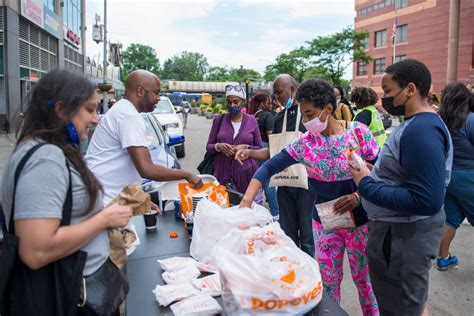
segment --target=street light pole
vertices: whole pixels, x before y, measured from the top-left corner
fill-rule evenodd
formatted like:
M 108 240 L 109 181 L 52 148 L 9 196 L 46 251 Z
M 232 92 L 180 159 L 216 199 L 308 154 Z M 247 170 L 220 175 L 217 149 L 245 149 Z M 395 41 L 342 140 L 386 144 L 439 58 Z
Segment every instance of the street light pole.
M 107 84 L 107 0 L 104 0 L 104 39 L 103 56 L 104 60 L 103 61 L 103 82 L 104 88 Z M 106 110 L 107 104 L 108 91 L 103 91 L 103 106 L 104 110 Z

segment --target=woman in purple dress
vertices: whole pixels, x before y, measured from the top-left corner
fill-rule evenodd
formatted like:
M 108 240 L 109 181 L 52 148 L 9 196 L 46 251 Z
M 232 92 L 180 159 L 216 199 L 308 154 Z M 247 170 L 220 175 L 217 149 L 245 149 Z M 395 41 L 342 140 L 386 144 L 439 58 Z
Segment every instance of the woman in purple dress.
M 208 153 L 216 154 L 214 161 L 214 175 L 221 184 L 232 183 L 237 191 L 244 193 L 248 186 L 253 175 L 258 168 L 258 161 L 251 159 L 245 160 L 243 166 L 233 158 L 237 150 L 246 148 L 255 149 L 260 149 L 262 146 L 261 138 L 258 125 L 254 116 L 241 112 L 246 98 L 245 92 L 240 85 L 228 85 L 226 88 L 226 95 L 227 109 L 229 113 L 220 115 L 214 119 L 206 147 Z

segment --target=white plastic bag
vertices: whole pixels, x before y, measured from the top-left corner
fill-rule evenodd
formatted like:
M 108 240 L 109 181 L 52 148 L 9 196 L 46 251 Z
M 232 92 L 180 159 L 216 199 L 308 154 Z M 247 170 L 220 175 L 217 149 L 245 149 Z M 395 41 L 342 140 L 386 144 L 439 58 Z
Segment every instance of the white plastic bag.
M 216 267 L 211 257 L 205 257 L 200 261 L 198 262 L 197 267 L 201 272 L 216 273 L 218 272 Z
M 164 271 L 172 271 L 180 268 L 186 266 L 197 266 L 198 262 L 194 259 L 189 257 L 172 257 L 165 259 L 161 260 L 157 260 Z
M 212 249 L 222 237 L 234 228 L 240 228 L 244 229 L 253 226 L 263 226 L 273 221 L 269 211 L 262 206 L 256 205 L 252 208 L 240 208 L 237 206 L 229 208 L 222 208 L 205 198 L 198 203 L 194 216 L 194 221 L 193 234 L 190 249 L 190 255 L 196 259 L 201 260 L 205 257 L 211 255 Z
M 188 282 L 199 277 L 200 273 L 196 266 L 192 265 L 194 266 L 183 266 L 172 271 L 165 271 L 162 275 L 163 280 L 168 284 L 173 284 L 185 282 Z
M 198 295 L 183 300 L 175 304 L 171 305 L 171 309 L 175 316 L 184 316 L 209 315 L 213 315 L 218 314 L 223 310 L 219 304 L 215 299 L 208 295 Z
M 208 294 L 212 296 L 219 296 L 222 294 L 222 290 L 220 278 L 219 274 L 214 274 L 203 278 L 197 279 L 192 281 L 192 284 L 198 289 L 200 289 L 203 294 Z
M 191 283 L 187 282 L 187 283 L 174 284 L 164 285 L 157 285 L 153 292 L 158 303 L 162 306 L 166 306 L 173 302 L 187 298 L 191 296 L 198 295 L 200 294 L 200 291 L 194 287 Z
M 319 204 L 315 205 L 322 225 L 326 230 L 330 230 L 336 228 L 351 228 L 355 227 L 355 222 L 352 211 L 350 211 L 340 215 L 334 212 L 334 206 L 338 199 Z
M 278 223 L 273 223 L 261 228 L 255 227 L 245 230 L 234 229 L 221 239 L 214 249 L 212 256 L 219 270 L 223 292 L 224 309 L 228 315 L 282 314 L 291 315 L 306 313 L 316 306 L 322 297 L 322 283 L 318 263 L 311 257 L 296 247 L 294 243 L 281 229 Z

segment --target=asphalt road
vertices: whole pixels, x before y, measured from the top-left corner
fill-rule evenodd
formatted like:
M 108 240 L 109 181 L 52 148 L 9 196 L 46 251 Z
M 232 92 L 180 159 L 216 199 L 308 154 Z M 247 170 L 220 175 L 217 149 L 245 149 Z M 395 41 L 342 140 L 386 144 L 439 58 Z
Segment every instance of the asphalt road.
M 450 315 L 455 316 L 474 315 L 474 232 L 471 226 L 464 224 L 460 228 L 452 245 L 451 253 L 457 255 L 460 260 L 459 269 L 446 272 L 440 272 L 433 267 L 430 276 L 430 291 L 428 304 L 431 315 Z M 190 114 L 188 118 L 188 125 L 185 131 L 186 143 L 186 157 L 180 160 L 183 169 L 191 171 L 197 172 L 196 168 L 203 158 L 208 137 L 212 121 L 203 117 Z M 342 297 L 341 306 L 351 315 L 362 315 L 359 303 L 356 289 L 352 281 L 347 258 L 345 258 L 344 267 L 344 276 L 341 293 Z

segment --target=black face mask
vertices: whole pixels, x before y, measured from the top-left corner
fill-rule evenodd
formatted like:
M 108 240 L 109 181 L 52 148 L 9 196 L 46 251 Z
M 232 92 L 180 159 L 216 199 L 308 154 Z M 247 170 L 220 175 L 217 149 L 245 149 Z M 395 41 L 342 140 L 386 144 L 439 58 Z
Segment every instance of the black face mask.
M 403 87 L 394 97 L 383 97 L 381 100 L 383 108 L 391 115 L 394 116 L 404 116 L 406 110 L 405 105 L 409 98 L 408 96 L 406 100 L 402 105 L 395 106 L 394 103 L 394 98 L 398 96 L 404 89 Z

